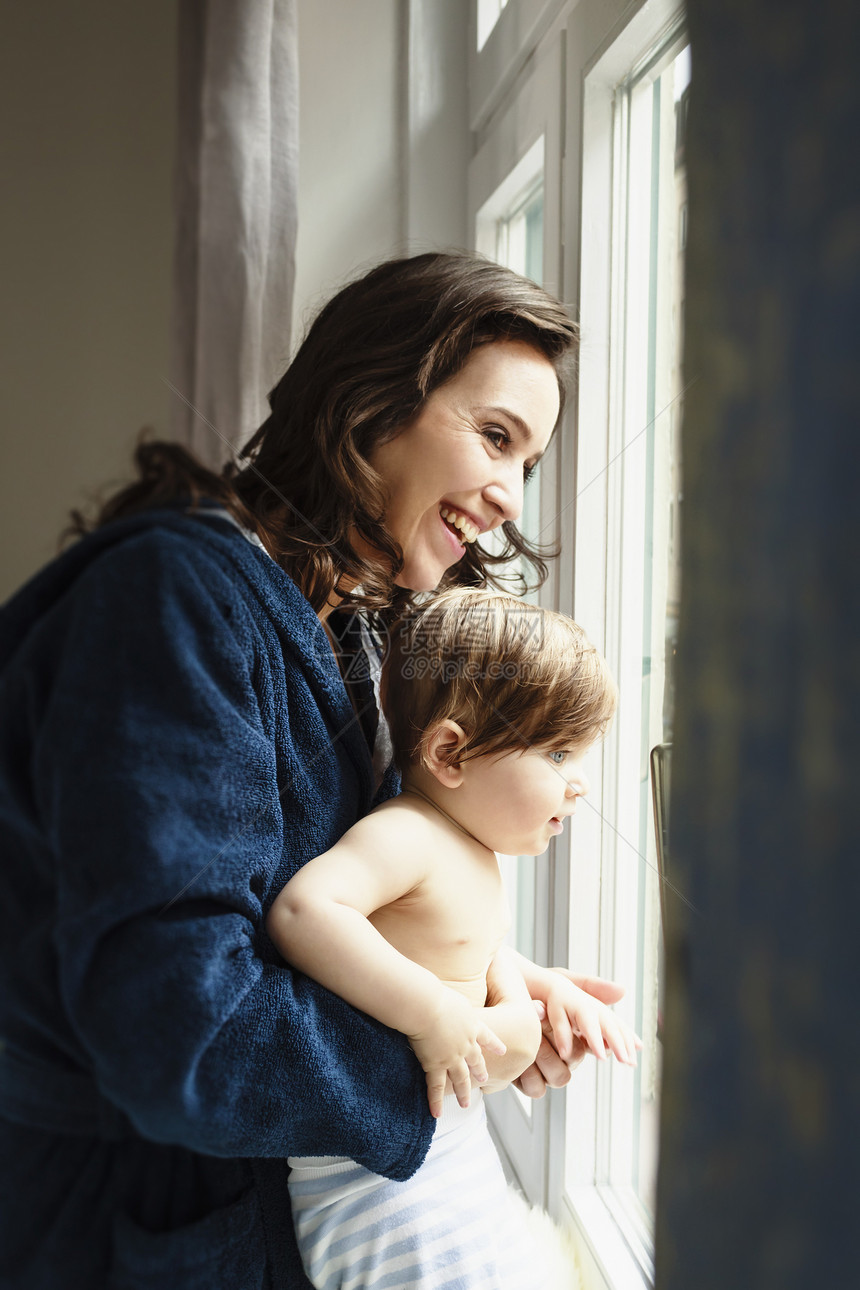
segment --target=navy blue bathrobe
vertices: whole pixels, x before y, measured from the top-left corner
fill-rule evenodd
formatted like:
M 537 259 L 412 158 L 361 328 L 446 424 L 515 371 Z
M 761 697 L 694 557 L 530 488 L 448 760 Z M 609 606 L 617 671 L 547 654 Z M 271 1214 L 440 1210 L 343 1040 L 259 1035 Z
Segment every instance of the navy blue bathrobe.
M 0 1178 L 0 1286 L 34 1290 L 237 1290 L 307 1286 L 295 1248 L 286 1183 L 288 1154 L 345 1154 L 389 1178 L 406 1178 L 420 1165 L 432 1135 L 423 1075 L 405 1040 L 284 965 L 265 934 L 264 917 L 275 894 L 299 866 L 331 845 L 375 803 L 398 790 L 392 771 L 375 797 L 370 753 L 321 623 L 297 588 L 275 563 L 225 523 L 167 509 L 114 523 L 81 541 L 32 581 L 0 611 Z

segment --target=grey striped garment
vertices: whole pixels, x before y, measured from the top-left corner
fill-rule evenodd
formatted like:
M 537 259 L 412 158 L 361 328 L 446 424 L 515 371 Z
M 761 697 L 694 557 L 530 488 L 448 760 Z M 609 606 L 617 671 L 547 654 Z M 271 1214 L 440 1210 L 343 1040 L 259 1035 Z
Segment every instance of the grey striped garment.
M 522 1209 L 513 1203 L 496 1150 L 489 1136 L 481 1095 L 473 1093 L 471 1106 L 464 1111 L 448 1096 L 425 1163 L 408 1182 L 393 1182 L 341 1157 L 290 1157 L 290 1188 L 294 1223 L 306 1274 L 317 1290 L 404 1290 L 415 1286 L 425 1290 L 548 1290 L 547 1274 L 542 1253 L 525 1225 Z

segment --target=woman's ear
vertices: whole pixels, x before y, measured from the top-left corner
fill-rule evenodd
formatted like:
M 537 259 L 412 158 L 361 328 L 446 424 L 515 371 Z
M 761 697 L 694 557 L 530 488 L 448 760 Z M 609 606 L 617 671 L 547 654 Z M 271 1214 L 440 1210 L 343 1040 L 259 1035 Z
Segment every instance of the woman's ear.
M 446 788 L 455 788 L 462 782 L 463 774 L 458 755 L 467 742 L 467 735 L 459 724 L 449 719 L 444 719 L 432 727 L 425 737 L 421 757 L 421 765 Z

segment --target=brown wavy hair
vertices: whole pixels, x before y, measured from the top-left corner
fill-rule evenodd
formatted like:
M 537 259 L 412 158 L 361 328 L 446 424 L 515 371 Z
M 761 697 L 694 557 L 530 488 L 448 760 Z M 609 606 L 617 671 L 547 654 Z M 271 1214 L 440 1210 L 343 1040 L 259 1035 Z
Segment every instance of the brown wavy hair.
M 286 372 L 268 396 L 271 413 L 241 451 L 239 463 L 229 463 L 220 475 L 207 469 L 181 446 L 159 441 L 139 444 L 135 456 L 139 479 L 108 500 L 92 525 L 73 513 L 73 531 L 80 533 L 124 515 L 182 498 L 217 500 L 256 533 L 318 612 L 333 594 L 345 603 L 371 610 L 404 609 L 412 594 L 393 585 L 404 556 L 383 522 L 386 500 L 383 481 L 368 462 L 374 448 L 394 438 L 417 416 L 428 396 L 460 371 L 476 347 L 502 340 L 522 340 L 550 360 L 557 374 L 562 404 L 579 333 L 561 304 L 541 288 L 503 267 L 472 254 L 447 251 L 387 261 L 345 287 L 321 309 Z M 494 571 L 519 555 L 533 569 L 538 587 L 547 577 L 546 559 L 558 551 L 528 543 L 511 521 L 503 523 L 504 550 L 493 555 L 474 542 L 440 584 L 500 585 Z M 363 559 L 352 542 L 358 534 L 380 555 Z

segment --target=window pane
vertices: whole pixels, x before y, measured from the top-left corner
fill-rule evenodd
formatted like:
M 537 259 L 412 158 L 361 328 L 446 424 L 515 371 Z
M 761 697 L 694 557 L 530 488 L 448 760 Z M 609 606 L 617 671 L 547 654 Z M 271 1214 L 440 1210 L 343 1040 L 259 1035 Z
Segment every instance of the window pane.
M 477 49 L 481 50 L 497 22 L 503 8 L 507 5 L 507 0 L 478 0 L 477 17 Z
M 514 271 L 542 285 L 543 276 L 544 187 L 542 176 L 538 176 L 519 196 L 505 216 L 498 221 L 496 259 Z M 539 542 L 541 528 L 540 515 L 541 511 L 540 498 L 541 484 L 539 463 L 525 491 L 523 511 L 519 524 L 520 531 L 532 541 Z M 528 598 L 536 600 L 536 595 Z
M 620 661 L 621 704 L 627 711 L 618 739 L 631 738 L 638 724 L 637 756 L 630 746 L 619 759 L 619 803 L 626 798 L 623 834 L 639 853 L 635 926 L 617 927 L 616 935 L 633 934 L 638 945 L 636 1023 L 645 1044 L 636 1074 L 631 1121 L 632 1151 L 630 1183 L 638 1200 L 653 1214 L 657 1161 L 660 1049 L 658 1037 L 662 964 L 659 880 L 649 772 L 651 747 L 672 740 L 672 666 L 676 645 L 679 585 L 681 358 L 683 299 L 683 220 L 686 204 L 683 158 L 683 117 L 689 73 L 688 49 L 670 59 L 658 59 L 650 72 L 622 89 L 628 132 L 627 246 L 624 396 L 628 406 L 624 456 L 619 464 L 624 511 L 613 522 L 640 525 L 638 539 L 622 543 Z M 637 860 L 632 847 L 617 849 L 618 885 Z M 625 1116 L 617 1116 L 618 1098 L 613 1096 L 613 1119 L 623 1124 Z M 626 1180 L 612 1169 L 612 1182 L 623 1186 Z M 611 1159 L 617 1163 L 621 1153 L 612 1148 Z
M 623 1009 L 645 1044 L 635 1074 L 610 1062 L 597 1071 L 595 1178 L 607 1205 L 644 1250 L 651 1241 L 656 1181 L 661 1050 L 658 1038 L 662 963 L 661 905 L 650 779 L 650 750 L 672 739 L 672 665 L 676 644 L 679 586 L 681 361 L 685 195 L 682 130 L 690 61 L 675 30 L 670 43 L 654 51 L 616 89 L 613 108 L 612 212 L 608 382 L 607 465 L 605 476 L 605 649 L 620 691 L 617 717 L 604 746 L 600 838 L 600 969 L 628 988 Z M 576 1151 L 576 1122 L 571 1116 L 568 1157 Z M 585 550 L 590 534 L 577 530 Z M 582 900 L 583 883 L 576 883 L 575 897 Z
M 538 176 L 518 197 L 497 224 L 496 260 L 517 272 L 541 283 L 543 274 L 543 230 L 544 192 L 542 176 Z M 535 957 L 535 895 L 536 857 L 506 858 L 502 859 L 502 870 L 512 908 L 513 923 L 509 941 L 528 958 Z M 540 541 L 540 470 L 539 465 L 525 489 L 523 511 L 519 524 L 520 532 L 533 541 Z M 536 603 L 538 597 L 535 592 L 526 598 Z
M 641 898 L 638 933 L 642 951 L 640 1012 L 643 1038 L 646 1044 L 638 1074 L 638 1106 L 633 1183 L 640 1199 L 653 1215 L 657 1161 L 660 1048 L 657 1038 L 662 978 L 662 948 L 656 843 L 649 775 L 650 748 L 672 740 L 673 662 L 676 649 L 680 580 L 680 422 L 682 406 L 683 225 L 686 208 L 683 129 L 690 64 L 688 47 L 679 53 L 653 82 L 635 87 L 632 96 L 644 98 L 652 119 L 652 173 L 649 288 L 648 425 L 645 456 L 646 518 L 643 546 L 643 586 L 642 711 L 639 851 L 648 859 Z

